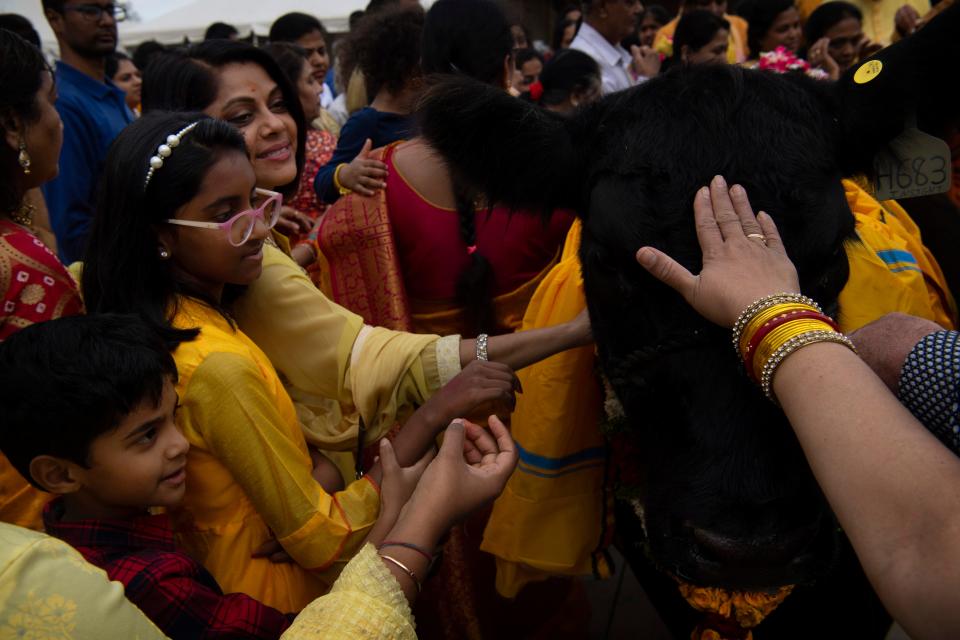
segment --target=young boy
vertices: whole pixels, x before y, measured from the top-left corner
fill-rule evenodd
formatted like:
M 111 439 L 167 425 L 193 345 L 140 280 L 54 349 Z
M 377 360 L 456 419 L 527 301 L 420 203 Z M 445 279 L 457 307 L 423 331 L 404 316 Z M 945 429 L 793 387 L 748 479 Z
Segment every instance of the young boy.
M 175 549 L 172 530 L 166 515 L 149 515 L 148 507 L 175 507 L 184 496 L 186 455 L 190 446 L 174 424 L 176 366 L 164 343 L 148 325 L 134 316 L 94 315 L 58 319 L 25 328 L 0 345 L 0 448 L 20 473 L 38 487 L 59 496 L 44 509 L 46 531 L 75 547 L 87 560 L 124 585 L 127 598 L 137 605 L 164 633 L 173 638 L 278 638 L 293 618 L 240 593 L 223 594 L 215 580 L 199 563 Z

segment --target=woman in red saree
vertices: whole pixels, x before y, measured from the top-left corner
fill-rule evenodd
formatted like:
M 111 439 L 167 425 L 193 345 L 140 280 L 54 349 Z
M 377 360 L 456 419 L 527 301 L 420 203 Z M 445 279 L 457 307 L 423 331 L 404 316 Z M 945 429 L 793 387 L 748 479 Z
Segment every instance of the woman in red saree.
M 83 306 L 74 282 L 64 267 L 33 231 L 34 206 L 25 200 L 25 193 L 57 176 L 63 126 L 54 105 L 56 94 L 52 72 L 39 51 L 20 37 L 0 29 L 0 84 L 5 88 L 0 97 L 0 121 L 5 143 L 0 146 L 0 299 L 0 340 L 31 324 L 83 312 Z M 50 496 L 34 488 L 0 455 L 0 521 L 41 530 L 41 510 Z
M 517 329 L 535 288 L 557 258 L 573 216 L 560 211 L 548 216 L 515 213 L 504 207 L 486 205 L 453 180 L 446 166 L 422 140 L 416 138 L 377 150 L 376 157 L 387 165 L 386 189 L 366 198 L 352 192 L 332 206 L 319 228 L 318 245 L 323 275 L 322 288 L 341 304 L 364 316 L 368 323 L 411 331 L 474 336 L 480 333 L 505 333 Z M 441 0 L 428 11 L 424 28 L 422 63 L 425 74 L 459 72 L 504 89 L 509 83 L 511 43 L 509 29 L 500 11 L 486 2 L 451 3 Z

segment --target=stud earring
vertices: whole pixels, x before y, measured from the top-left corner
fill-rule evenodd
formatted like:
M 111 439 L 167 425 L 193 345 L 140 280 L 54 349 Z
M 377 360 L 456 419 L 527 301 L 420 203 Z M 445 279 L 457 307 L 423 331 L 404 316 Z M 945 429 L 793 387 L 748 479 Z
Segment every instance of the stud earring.
M 22 138 L 19 142 L 19 148 L 18 161 L 25 175 L 29 175 L 31 172 L 30 168 L 31 164 L 31 159 L 26 149 L 26 144 Z
M 159 250 L 159 256 L 162 260 L 166 260 L 169 259 L 170 255 L 169 251 L 164 247 L 160 247 Z

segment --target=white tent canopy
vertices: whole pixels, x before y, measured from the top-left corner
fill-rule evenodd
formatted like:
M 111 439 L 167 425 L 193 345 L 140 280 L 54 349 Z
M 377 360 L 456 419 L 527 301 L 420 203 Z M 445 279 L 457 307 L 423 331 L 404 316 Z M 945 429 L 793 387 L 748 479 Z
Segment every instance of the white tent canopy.
M 366 8 L 367 0 L 128 0 L 131 18 L 119 24 L 120 45 L 131 46 L 153 39 L 169 44 L 180 43 L 186 38 L 192 41 L 200 40 L 209 24 L 220 21 L 235 25 L 242 35 L 253 33 L 265 37 L 273 20 L 287 12 L 297 11 L 314 15 L 332 32 L 346 32 L 350 13 Z M 0 0 L 0 13 L 18 13 L 28 18 L 40 34 L 45 49 L 56 51 L 56 40 L 43 15 L 41 0 Z M 425 7 L 431 2 L 423 2 Z

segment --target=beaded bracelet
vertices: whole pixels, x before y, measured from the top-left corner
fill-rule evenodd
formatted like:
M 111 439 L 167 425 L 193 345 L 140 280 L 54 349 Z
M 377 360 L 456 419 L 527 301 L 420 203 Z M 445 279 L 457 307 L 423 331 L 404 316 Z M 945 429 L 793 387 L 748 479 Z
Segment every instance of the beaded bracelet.
M 489 361 L 488 352 L 488 334 L 481 333 L 476 338 L 476 349 L 475 351 L 476 359 L 482 361 Z
M 857 354 L 856 348 L 846 335 L 830 330 L 817 330 L 807 332 L 794 336 L 778 347 L 770 356 L 763 367 L 760 379 L 760 383 L 764 393 L 773 403 L 778 404 L 772 389 L 772 382 L 777 369 L 786 357 L 803 347 L 818 342 L 832 342 L 844 345 Z
M 815 331 L 832 331 L 832 327 L 818 320 L 797 320 L 782 325 L 771 331 L 759 345 L 751 360 L 750 369 L 753 379 L 759 383 L 761 379 L 759 375 L 764 365 L 778 348 L 796 336 Z
M 390 562 L 409 575 L 416 587 L 418 593 L 422 592 L 422 584 L 413 571 L 407 566 L 391 556 L 380 553 L 379 555 L 382 559 Z
M 739 345 L 742 334 L 746 326 L 754 316 L 761 311 L 776 304 L 789 303 L 799 303 L 808 305 L 812 307 L 817 311 L 822 313 L 822 310 L 816 302 L 810 298 L 801 294 L 795 293 L 778 293 L 760 299 L 749 305 L 738 317 L 733 327 L 733 345 L 739 354 Z

